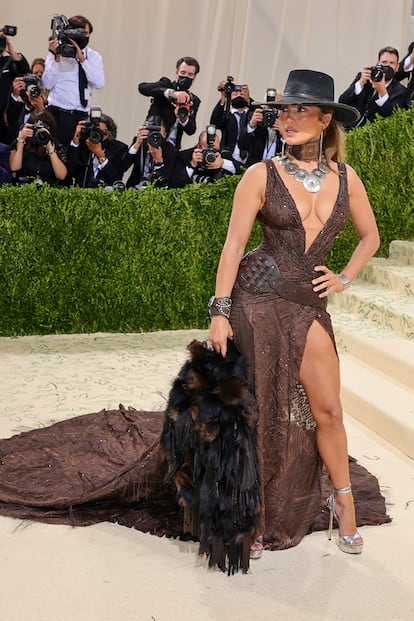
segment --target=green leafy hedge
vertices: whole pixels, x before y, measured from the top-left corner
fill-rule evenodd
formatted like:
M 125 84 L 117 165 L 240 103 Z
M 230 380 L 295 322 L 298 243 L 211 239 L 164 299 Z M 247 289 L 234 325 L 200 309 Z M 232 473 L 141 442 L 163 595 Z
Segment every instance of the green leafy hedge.
M 213 291 L 217 262 L 225 238 L 233 194 L 239 177 L 227 177 L 213 184 L 194 185 L 178 190 L 148 188 L 140 191 L 108 192 L 100 189 L 58 188 L 27 186 L 19 188 L 4 186 L 0 190 L 0 334 L 4 336 L 34 334 L 97 332 L 130 332 L 207 327 L 206 301 Z M 413 186 L 413 117 L 411 112 L 400 111 L 390 118 L 350 132 L 347 136 L 348 162 L 354 166 L 364 181 L 376 214 L 382 238 L 380 254 L 386 255 L 391 239 L 411 239 L 414 233 Z M 333 269 L 340 269 L 346 262 L 356 242 L 352 227 L 347 227 L 338 238 L 328 262 Z M 248 247 L 259 244 L 260 232 L 256 225 Z

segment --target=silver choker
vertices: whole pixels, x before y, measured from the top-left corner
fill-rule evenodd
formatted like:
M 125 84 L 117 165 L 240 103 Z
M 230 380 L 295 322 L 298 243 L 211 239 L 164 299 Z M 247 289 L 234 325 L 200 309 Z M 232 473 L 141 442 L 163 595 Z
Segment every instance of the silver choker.
M 293 175 L 296 180 L 301 183 L 307 191 L 313 193 L 318 192 L 321 188 L 321 184 L 326 175 L 331 171 L 324 156 L 322 155 L 320 160 L 317 165 L 310 173 L 307 171 L 299 167 L 296 163 L 292 162 L 288 155 L 280 155 L 275 158 L 280 162 L 287 174 Z

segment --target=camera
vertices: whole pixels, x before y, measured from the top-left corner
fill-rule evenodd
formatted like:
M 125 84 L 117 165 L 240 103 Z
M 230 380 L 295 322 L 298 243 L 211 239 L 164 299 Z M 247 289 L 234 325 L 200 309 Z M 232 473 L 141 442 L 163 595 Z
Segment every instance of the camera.
M 191 101 L 187 103 L 181 103 L 177 105 L 177 115 L 179 119 L 179 120 L 183 121 L 187 119 L 190 114 L 192 105 Z
M 51 139 L 50 133 L 48 128 L 41 119 L 32 124 L 33 133 L 33 137 L 27 138 L 27 141 L 40 145 L 46 145 Z
M 161 126 L 146 122 L 145 125 L 149 131 L 149 134 L 147 140 L 150 145 L 154 147 L 160 147 L 162 143 L 163 139 L 161 132 L 160 134 Z
M 203 163 L 204 165 L 208 164 L 212 164 L 215 162 L 218 151 L 214 146 L 216 135 L 216 126 L 211 124 L 206 126 L 207 148 L 202 149 Z
M 234 91 L 238 91 L 239 93 L 242 89 L 242 85 L 234 84 L 234 78 L 231 76 L 227 76 L 227 81 L 223 86 L 219 85 L 217 88 L 218 91 L 227 93 L 228 94 L 232 93 Z
M 25 101 L 27 101 L 27 96 L 29 95 L 33 97 L 39 97 L 41 94 L 41 89 L 39 83 L 39 79 L 34 75 L 29 74 L 21 77 L 25 84 L 25 89 L 21 89 L 19 94 L 21 98 Z
M 81 49 L 87 46 L 88 40 L 88 33 L 82 28 L 70 28 L 68 19 L 63 15 L 54 14 L 51 21 L 51 31 L 52 29 L 51 39 L 58 39 L 59 43 L 56 53 L 63 57 L 72 58 L 76 58 L 77 53 L 77 49 L 69 39 L 75 40 Z
M 88 139 L 93 144 L 98 144 L 103 141 L 105 136 L 104 132 L 100 129 L 99 124 L 101 120 L 102 114 L 100 107 L 91 107 L 89 114 L 89 120 L 85 122 L 82 128 L 81 135 L 81 139 L 85 140 Z
M 0 53 L 4 51 L 6 48 L 6 38 L 4 37 L 11 36 L 15 36 L 17 32 L 17 26 L 5 25 L 1 28 L 0 29 L 0 33 L 2 33 L 6 36 L 0 38 Z
M 278 111 L 272 108 L 264 108 L 262 111 L 263 116 L 261 121 L 257 124 L 261 126 L 261 127 L 265 127 L 268 128 L 272 127 L 279 115 Z
M 394 76 L 394 70 L 390 66 L 386 65 L 377 64 L 376 66 L 371 67 L 371 80 L 374 82 L 381 82 L 384 76 L 386 82 L 390 81 Z

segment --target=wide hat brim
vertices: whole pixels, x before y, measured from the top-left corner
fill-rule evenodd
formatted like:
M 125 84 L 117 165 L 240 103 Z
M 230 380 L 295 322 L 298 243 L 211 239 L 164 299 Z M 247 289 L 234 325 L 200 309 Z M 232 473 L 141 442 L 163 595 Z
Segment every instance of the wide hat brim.
M 257 102 L 253 102 L 253 105 L 263 105 L 267 107 L 274 107 L 279 109 L 286 105 L 308 105 L 317 106 L 323 108 L 327 108 L 333 112 L 333 118 L 344 125 L 352 124 L 359 120 L 360 114 L 356 108 L 335 102 L 316 99 L 309 99 L 298 96 L 291 96 L 287 95 L 274 102 L 263 103 Z
M 284 91 L 281 98 L 273 102 L 252 102 L 256 105 L 262 105 L 279 109 L 287 105 L 309 105 L 330 109 L 333 113 L 333 118 L 344 125 L 352 124 L 359 120 L 360 114 L 358 110 L 350 105 L 334 102 L 334 83 L 332 77 L 322 72 L 310 70 L 292 70 L 289 74 Z

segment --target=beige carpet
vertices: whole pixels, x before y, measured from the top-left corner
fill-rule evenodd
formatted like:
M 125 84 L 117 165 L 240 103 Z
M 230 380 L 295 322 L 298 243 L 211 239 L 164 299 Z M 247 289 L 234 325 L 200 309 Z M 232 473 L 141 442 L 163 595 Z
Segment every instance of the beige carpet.
M 321 532 L 310 535 L 296 548 L 282 552 L 266 552 L 261 560 L 253 561 L 250 574 L 227 577 L 216 571 L 209 571 L 197 554 L 197 544 L 157 538 L 110 523 L 84 528 L 47 525 L 0 518 L 0 564 L 2 575 L 0 594 L 0 621 L 276 621 L 329 621 L 411 621 L 414 617 L 414 535 L 414 463 L 357 422 L 346 418 L 350 453 L 379 478 L 393 520 L 391 524 L 361 529 L 367 546 L 360 557 L 344 554 Z M 0 433 L 2 437 L 77 415 L 123 404 L 145 409 L 163 409 L 171 382 L 186 357 L 185 345 L 195 338 L 204 338 L 203 331 L 121 335 L 107 334 L 28 337 L 13 339 L 0 338 L 1 395 L 0 410 Z

